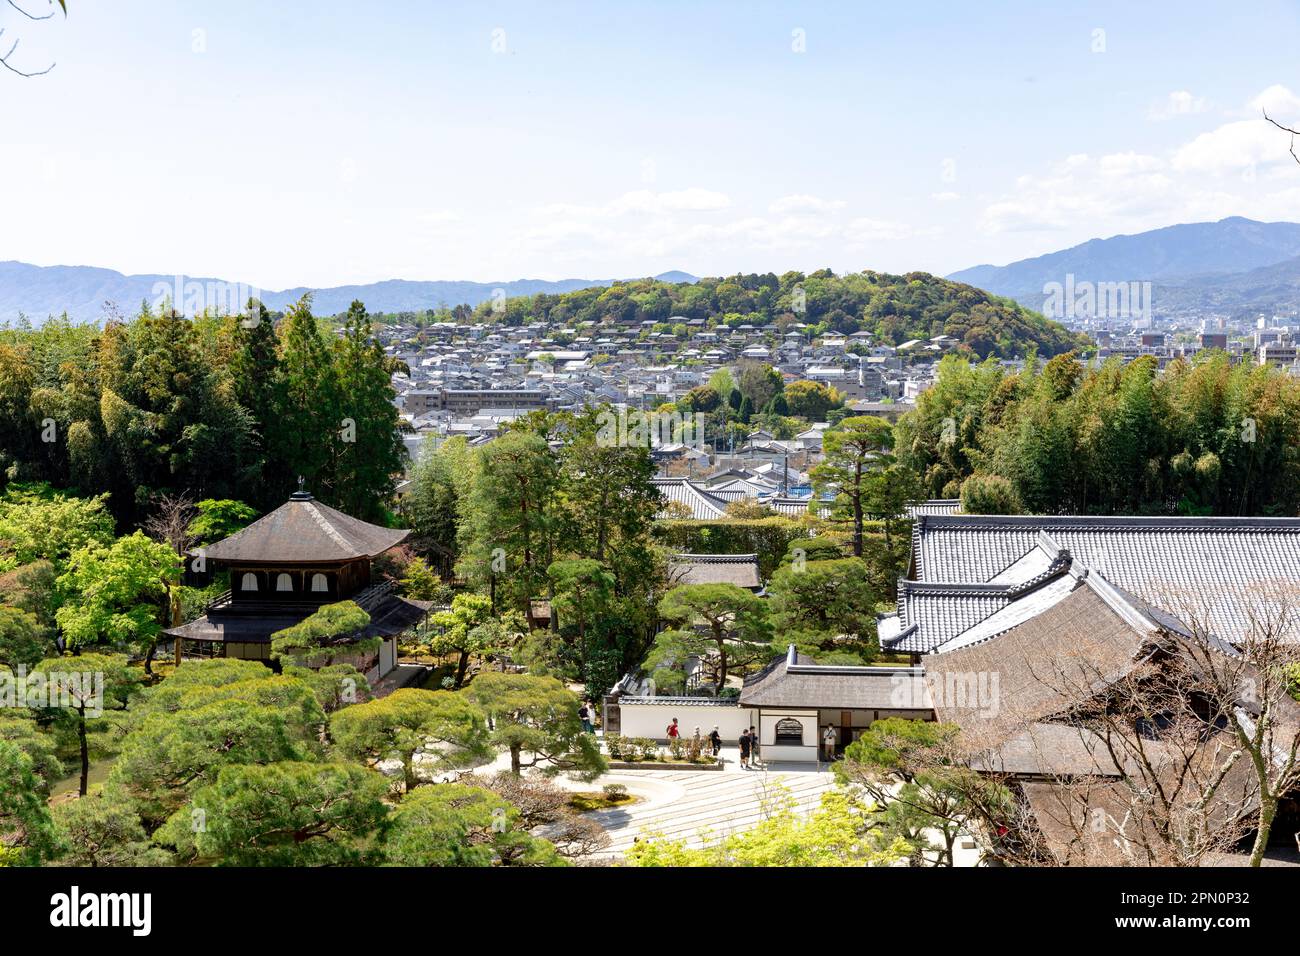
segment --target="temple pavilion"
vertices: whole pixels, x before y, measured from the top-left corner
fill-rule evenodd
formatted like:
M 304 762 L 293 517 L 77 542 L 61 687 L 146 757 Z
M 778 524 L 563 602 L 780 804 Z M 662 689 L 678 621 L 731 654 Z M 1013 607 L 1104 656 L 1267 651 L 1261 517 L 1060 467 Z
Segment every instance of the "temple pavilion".
M 424 619 L 432 604 L 396 595 L 393 582 L 372 580 L 371 561 L 401 543 L 410 535 L 410 530 L 385 528 L 362 521 L 316 501 L 310 493 L 300 490 L 280 507 L 231 536 L 195 551 L 188 565 L 189 574 L 208 575 L 219 569 L 229 570 L 231 588 L 213 601 L 199 618 L 164 632 L 180 642 L 177 648 L 199 656 L 260 660 L 272 667 L 271 635 L 308 617 L 321 606 L 350 599 L 370 614 L 370 624 L 355 636 L 357 640 L 380 637 L 380 647 L 349 662 L 374 680 L 396 667 L 398 636 Z

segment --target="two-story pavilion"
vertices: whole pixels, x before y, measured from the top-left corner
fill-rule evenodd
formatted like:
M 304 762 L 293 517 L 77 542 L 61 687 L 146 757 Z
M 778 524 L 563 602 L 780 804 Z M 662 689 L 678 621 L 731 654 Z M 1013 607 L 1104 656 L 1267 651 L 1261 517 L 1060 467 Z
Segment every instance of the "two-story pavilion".
M 195 551 L 189 566 L 206 575 L 217 569 L 229 570 L 231 589 L 215 600 L 199 618 L 164 632 L 204 656 L 260 660 L 274 667 L 270 654 L 272 634 L 304 619 L 323 605 L 351 599 L 370 614 L 371 622 L 356 638 L 382 638 L 379 651 L 353 663 L 371 678 L 381 677 L 396 666 L 396 638 L 424 618 L 431 604 L 397 596 L 391 583 L 372 581 L 371 560 L 406 540 L 410 530 L 386 528 L 367 523 L 316 501 L 310 493 L 299 491 L 280 507 L 231 536 Z

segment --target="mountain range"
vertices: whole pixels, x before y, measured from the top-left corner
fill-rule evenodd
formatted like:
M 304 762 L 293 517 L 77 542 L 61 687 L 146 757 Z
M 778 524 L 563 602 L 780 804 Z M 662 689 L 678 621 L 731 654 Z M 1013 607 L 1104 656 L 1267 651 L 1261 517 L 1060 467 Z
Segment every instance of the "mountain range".
M 106 302 L 111 302 L 125 314 L 133 314 L 142 301 L 157 303 L 165 289 L 179 308 L 185 305 L 186 285 L 194 282 L 205 288 L 217 282 L 229 290 L 230 297 L 245 300 L 248 294 L 256 294 L 270 310 L 282 310 L 306 292 L 313 291 L 313 311 L 319 315 L 333 315 L 345 311 L 354 299 L 363 301 L 371 313 L 414 311 L 460 304 L 478 305 L 502 289 L 506 297 L 547 293 L 555 294 L 586 288 L 611 285 L 616 280 L 566 279 L 554 281 L 527 279 L 497 282 L 389 280 L 366 284 L 317 289 L 299 287 L 277 291 L 258 290 L 229 281 L 197 276 L 127 275 L 107 269 L 84 266 L 38 266 L 16 261 L 1 261 L 0 266 L 0 321 L 15 321 L 21 313 L 35 324 L 66 311 L 73 320 L 96 321 L 103 319 Z M 694 282 L 696 277 L 674 270 L 654 277 L 669 282 Z
M 1070 248 L 1000 266 L 980 265 L 947 276 L 1041 310 L 1047 283 L 1064 283 L 1071 274 L 1077 286 L 1081 282 L 1153 282 L 1152 300 L 1155 313 L 1186 310 L 1294 312 L 1300 304 L 1300 223 L 1253 221 L 1239 216 L 1218 221 L 1180 224 L 1136 234 L 1091 240 Z

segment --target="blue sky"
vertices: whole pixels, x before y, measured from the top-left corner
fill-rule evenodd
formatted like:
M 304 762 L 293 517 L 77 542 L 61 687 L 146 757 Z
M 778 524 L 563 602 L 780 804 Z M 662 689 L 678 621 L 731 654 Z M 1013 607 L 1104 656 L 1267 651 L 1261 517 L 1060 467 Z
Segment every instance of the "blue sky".
M 70 15 L 36 23 L 0 3 L 0 54 L 20 38 L 13 62 L 30 70 L 57 63 L 47 76 L 25 79 L 0 71 L 0 259 L 219 276 L 268 288 L 335 285 L 389 278 L 490 280 L 648 275 L 675 268 L 703 274 L 814 268 L 948 271 L 1048 252 L 1086 239 L 1227 215 L 1300 220 L 1300 170 L 1286 153 L 1286 137 L 1259 120 L 1259 104 L 1300 125 L 1300 3 L 982 3 L 464 3 L 205 0 L 69 0 Z M 49 0 L 17 0 L 37 14 Z

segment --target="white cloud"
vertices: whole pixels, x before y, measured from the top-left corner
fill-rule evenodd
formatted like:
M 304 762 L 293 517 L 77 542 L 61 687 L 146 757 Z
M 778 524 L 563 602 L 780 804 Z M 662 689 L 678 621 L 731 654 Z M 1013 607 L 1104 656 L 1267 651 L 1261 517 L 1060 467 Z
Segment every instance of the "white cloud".
M 1249 107 L 1254 114 L 1265 112 L 1280 122 L 1300 117 L 1300 98 L 1288 88 L 1279 84 L 1276 84 L 1267 88 L 1250 101 Z
M 1148 111 L 1148 118 L 1154 121 L 1165 121 L 1175 117 L 1202 113 L 1209 109 L 1210 104 L 1206 98 L 1194 96 L 1190 91 L 1180 90 L 1169 93 L 1164 100 L 1152 104 Z
M 794 194 L 782 197 L 772 202 L 768 208 L 771 213 L 780 215 L 799 214 L 820 214 L 829 213 L 843 208 L 846 204 L 841 200 L 827 200 L 810 194 Z
M 851 243 L 862 243 L 884 241 L 895 241 L 914 238 L 934 237 L 942 232 L 938 227 L 922 228 L 899 222 L 864 217 L 852 220 L 844 229 L 844 238 Z
M 930 197 L 933 201 L 940 202 L 951 202 L 960 199 L 960 193 L 951 191 L 940 192 L 932 193 Z

